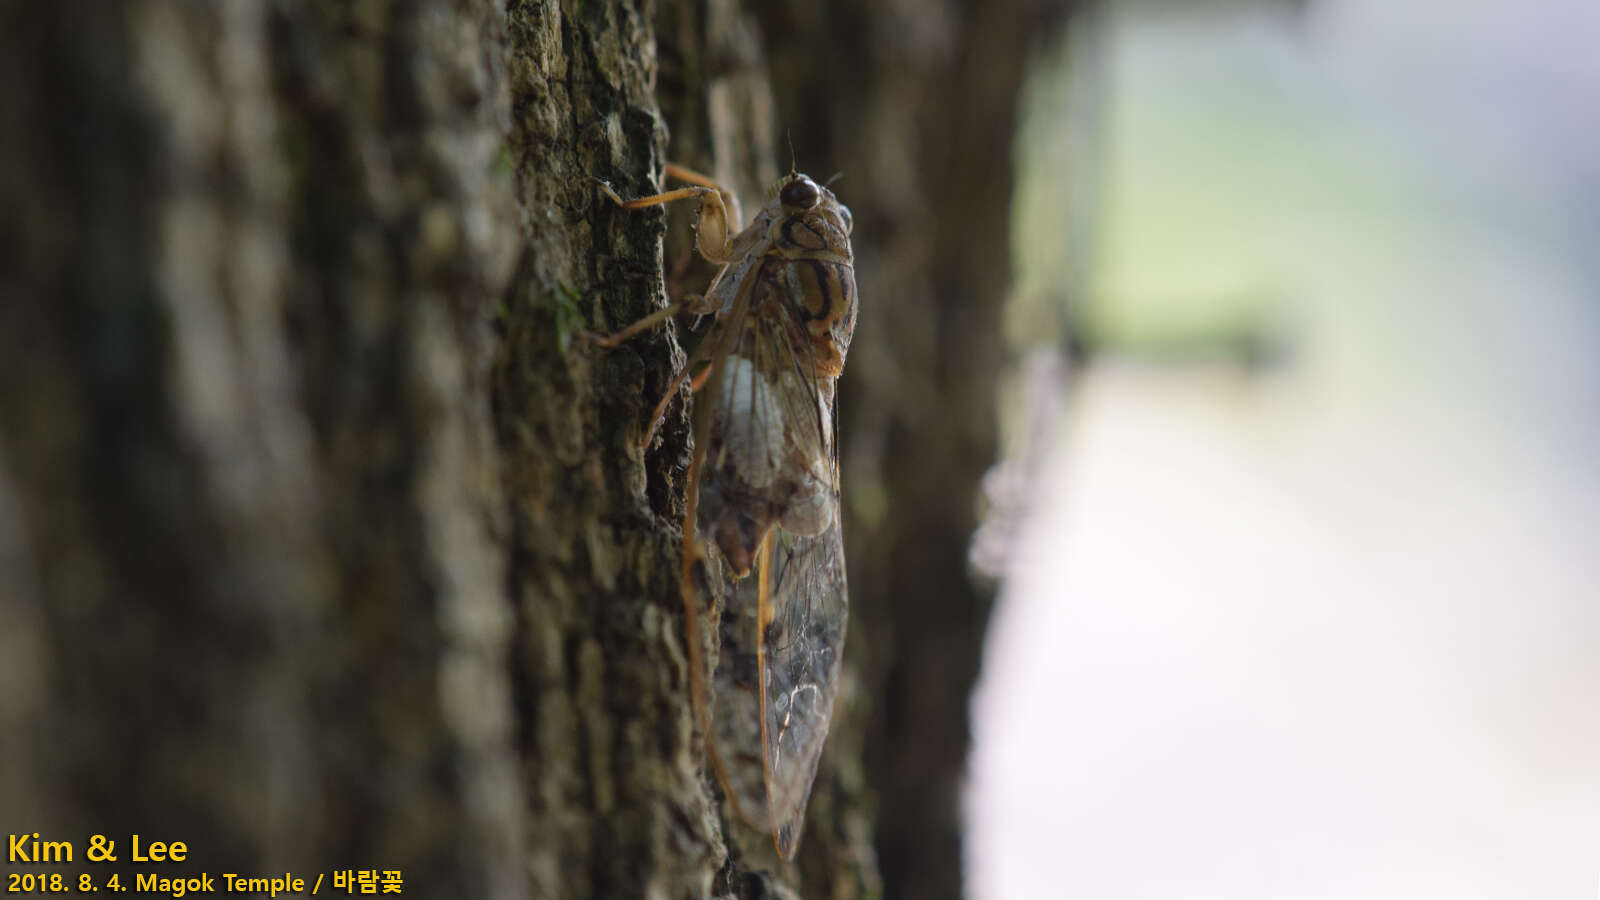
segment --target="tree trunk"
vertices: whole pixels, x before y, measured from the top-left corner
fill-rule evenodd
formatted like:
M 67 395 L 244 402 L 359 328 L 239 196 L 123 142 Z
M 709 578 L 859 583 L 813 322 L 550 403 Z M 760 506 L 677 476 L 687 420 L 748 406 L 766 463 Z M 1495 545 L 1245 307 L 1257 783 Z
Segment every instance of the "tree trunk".
M 747 14 L 732 0 L 680 4 L 515 0 L 62 1 L 8 7 L 0 31 L 0 193 L 8 206 L 0 283 L 0 653 L 0 806 L 9 830 L 82 844 L 88 834 L 188 842 L 189 862 L 160 873 L 398 870 L 409 894 L 480 897 L 872 896 L 880 855 L 890 896 L 953 896 L 959 885 L 955 795 L 965 744 L 965 704 L 988 604 L 964 577 L 976 482 L 992 455 L 992 395 L 1005 276 L 1012 118 L 1025 38 L 1048 7 L 974 3 L 864 13 L 794 0 Z M 837 191 L 854 210 L 863 319 L 843 386 L 853 663 L 796 866 L 778 865 L 769 845 L 722 812 L 691 723 L 677 557 L 690 443 L 686 394 L 672 405 L 651 449 L 636 449 L 650 411 L 684 357 L 672 324 L 606 351 L 579 334 L 614 329 L 706 284 L 682 212 L 616 212 L 585 179 L 594 174 L 628 195 L 656 190 L 666 153 L 721 176 L 754 202 L 782 169 L 781 129 L 815 177 L 846 169 Z M 115 871 L 72 864 L 68 880 Z

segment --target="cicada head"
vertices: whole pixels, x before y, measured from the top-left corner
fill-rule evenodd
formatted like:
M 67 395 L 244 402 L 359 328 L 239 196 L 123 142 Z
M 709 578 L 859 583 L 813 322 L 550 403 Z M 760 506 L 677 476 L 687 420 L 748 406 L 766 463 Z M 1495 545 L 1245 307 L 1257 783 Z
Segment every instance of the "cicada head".
M 848 262 L 853 257 L 849 239 L 853 225 L 851 213 L 827 187 L 821 186 L 804 174 L 790 173 L 779 186 L 776 208 L 769 207 L 773 222 L 769 234 L 779 250 L 795 254 L 827 253 Z

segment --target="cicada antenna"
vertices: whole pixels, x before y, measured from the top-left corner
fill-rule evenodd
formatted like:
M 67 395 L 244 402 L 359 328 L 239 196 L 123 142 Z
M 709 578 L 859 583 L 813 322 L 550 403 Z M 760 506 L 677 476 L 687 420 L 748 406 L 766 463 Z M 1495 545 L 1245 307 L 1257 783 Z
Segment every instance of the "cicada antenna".
M 824 183 L 822 187 L 831 188 L 831 185 L 844 176 L 844 172 L 840 170 L 831 175 Z
M 797 174 L 797 157 L 792 140 L 792 131 L 786 129 L 786 138 L 791 154 L 791 167 L 790 176 Z

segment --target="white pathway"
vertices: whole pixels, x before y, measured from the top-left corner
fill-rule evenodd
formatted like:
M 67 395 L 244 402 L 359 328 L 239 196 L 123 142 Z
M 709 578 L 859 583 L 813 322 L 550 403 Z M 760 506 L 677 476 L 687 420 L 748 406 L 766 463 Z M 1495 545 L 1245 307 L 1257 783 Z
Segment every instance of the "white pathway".
M 1197 241 L 1226 257 L 1201 280 L 1280 292 L 1296 350 L 1285 368 L 1252 376 L 1220 366 L 1160 367 L 1113 359 L 1081 374 L 998 608 L 974 705 L 976 745 L 968 789 L 968 894 L 978 900 L 1021 898 L 1448 898 L 1596 898 L 1600 890 L 1600 178 L 1600 53 L 1600 4 L 1421 4 L 1410 21 L 1385 4 L 1328 3 L 1308 34 L 1189 24 L 1118 27 L 1114 54 L 1118 91 L 1100 285 L 1109 296 L 1153 298 L 1150 316 L 1185 283 Z M 1237 102 L 1239 119 L 1175 144 L 1170 109 L 1197 120 Z M 1270 133 L 1229 170 L 1238 127 Z M 1144 191 L 1182 191 L 1174 212 Z M 1429 37 L 1425 26 L 1444 17 L 1451 35 Z M 1261 84 L 1285 98 L 1261 106 Z

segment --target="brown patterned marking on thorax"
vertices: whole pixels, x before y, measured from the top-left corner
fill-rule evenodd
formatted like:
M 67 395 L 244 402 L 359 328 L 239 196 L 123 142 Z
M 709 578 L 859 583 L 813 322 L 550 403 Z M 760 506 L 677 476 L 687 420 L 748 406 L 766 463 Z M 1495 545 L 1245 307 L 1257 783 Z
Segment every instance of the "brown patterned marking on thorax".
M 776 220 L 768 231 L 773 246 L 763 261 L 759 275 L 757 304 L 770 303 L 780 307 L 789 321 L 805 327 L 790 330 L 796 355 L 803 364 L 815 364 L 817 374 L 834 379 L 841 374 L 854 329 L 858 302 L 848 232 L 840 215 L 825 203 L 817 208 Z
M 771 254 L 760 266 L 752 302 L 754 315 L 783 322 L 796 358 L 802 367 L 823 377 L 837 378 L 842 371 L 855 322 L 856 294 L 852 268 L 848 264 L 814 259 L 788 259 Z

